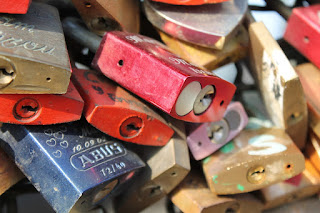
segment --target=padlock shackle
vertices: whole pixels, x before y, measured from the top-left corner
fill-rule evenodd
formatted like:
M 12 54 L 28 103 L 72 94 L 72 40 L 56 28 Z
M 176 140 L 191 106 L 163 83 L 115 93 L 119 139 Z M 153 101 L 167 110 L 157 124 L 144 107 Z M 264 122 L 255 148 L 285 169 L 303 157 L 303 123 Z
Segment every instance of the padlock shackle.
M 75 18 L 71 17 L 68 17 L 63 20 L 62 24 L 64 32 L 66 36 L 71 38 L 82 45 L 89 48 L 93 53 L 95 53 L 99 47 L 101 42 L 102 38 L 95 34 L 89 31 L 82 23 L 80 19 Z

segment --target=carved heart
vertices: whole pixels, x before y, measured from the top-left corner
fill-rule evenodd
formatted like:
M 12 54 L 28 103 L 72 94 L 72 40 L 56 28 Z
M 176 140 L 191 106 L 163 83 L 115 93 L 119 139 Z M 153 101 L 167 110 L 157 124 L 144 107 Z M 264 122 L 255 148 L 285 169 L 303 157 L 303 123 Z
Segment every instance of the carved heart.
M 62 152 L 59 150 L 56 151 L 52 153 L 54 157 L 59 158 L 62 156 Z
M 68 145 L 68 141 L 62 141 L 61 143 L 60 141 L 60 146 L 64 148 L 68 148 L 69 144 Z

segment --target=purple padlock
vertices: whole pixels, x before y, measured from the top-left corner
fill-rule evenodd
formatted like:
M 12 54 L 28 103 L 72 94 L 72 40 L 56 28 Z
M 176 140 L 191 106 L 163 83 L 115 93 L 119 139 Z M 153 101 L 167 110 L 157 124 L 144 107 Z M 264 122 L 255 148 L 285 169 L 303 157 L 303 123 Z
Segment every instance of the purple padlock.
M 210 155 L 216 151 L 221 147 L 231 140 L 247 125 L 248 121 L 248 117 L 241 103 L 239 102 L 231 102 L 228 106 L 223 119 L 219 121 L 215 122 L 204 123 L 200 125 L 198 124 L 190 124 L 189 128 L 190 132 L 187 138 L 187 142 L 193 156 L 196 160 L 200 160 Z

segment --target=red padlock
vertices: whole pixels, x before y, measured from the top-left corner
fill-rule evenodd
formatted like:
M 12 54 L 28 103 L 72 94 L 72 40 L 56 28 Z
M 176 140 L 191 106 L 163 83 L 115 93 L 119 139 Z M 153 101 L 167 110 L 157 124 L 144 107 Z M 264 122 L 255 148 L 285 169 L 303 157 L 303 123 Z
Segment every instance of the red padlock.
M 84 114 L 88 122 L 103 132 L 114 137 L 124 141 L 145 145 L 158 146 L 164 146 L 170 139 L 174 132 L 168 125 L 166 121 L 158 114 L 143 102 L 118 85 L 111 81 L 101 74 L 93 71 L 73 69 L 72 80 L 85 101 Z
M 61 95 L 47 94 L 1 94 L 0 97 L 0 122 L 5 123 L 19 124 L 30 125 L 46 125 L 69 122 L 79 120 L 81 117 L 82 112 L 84 103 L 78 92 L 72 83 L 70 82 L 68 89 L 66 94 Z
M 31 0 L 0 0 L 0 13 L 20 14 L 26 14 L 28 10 L 29 6 L 31 2 Z
M 307 58 L 319 68 L 320 68 L 320 51 L 319 53 L 320 45 L 320 38 L 319 40 L 320 32 L 320 4 L 314 6 L 294 8 L 290 17 L 288 21 L 287 27 L 284 35 L 284 39 L 288 42 L 304 55 Z
M 113 32 L 108 32 L 104 37 L 92 63 L 93 67 L 99 70 L 108 77 L 142 98 L 156 106 L 173 117 L 182 120 L 190 122 L 208 122 L 220 120 L 223 116 L 226 109 L 232 98 L 236 88 L 234 85 L 218 77 L 210 72 L 205 71 L 189 63 L 168 51 L 164 45 L 153 39 L 136 34 L 115 31 Z
M 220 3 L 225 1 L 229 1 L 227 0 L 151 0 L 154 1 L 161 2 L 169 4 L 182 5 L 198 5 L 207 4 Z

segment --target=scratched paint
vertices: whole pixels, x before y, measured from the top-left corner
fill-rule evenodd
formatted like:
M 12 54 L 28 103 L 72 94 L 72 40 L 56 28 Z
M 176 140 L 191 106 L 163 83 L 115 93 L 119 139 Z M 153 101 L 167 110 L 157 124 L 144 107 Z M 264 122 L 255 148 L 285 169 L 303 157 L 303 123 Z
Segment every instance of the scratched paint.
M 238 189 L 243 192 L 245 188 L 243 188 L 245 187 L 240 184 L 237 184 L 237 189 Z
M 208 157 L 203 160 L 203 164 L 205 164 L 209 162 L 211 157 L 210 156 Z
M 264 134 L 264 135 L 255 136 L 249 140 L 249 145 L 250 143 L 253 147 L 262 148 L 264 149 L 256 150 L 249 150 L 248 153 L 250 155 L 270 155 L 282 152 L 288 149 L 287 148 L 287 147 L 282 144 L 275 142 L 277 140 L 275 136 L 271 135 Z
M 216 180 L 218 177 L 218 175 L 214 175 L 216 176 L 213 176 L 212 181 L 216 184 L 219 182 Z
M 228 153 L 232 152 L 234 149 L 235 148 L 234 143 L 235 142 L 231 141 L 230 142 L 223 146 L 220 150 L 220 152 L 227 154 Z

